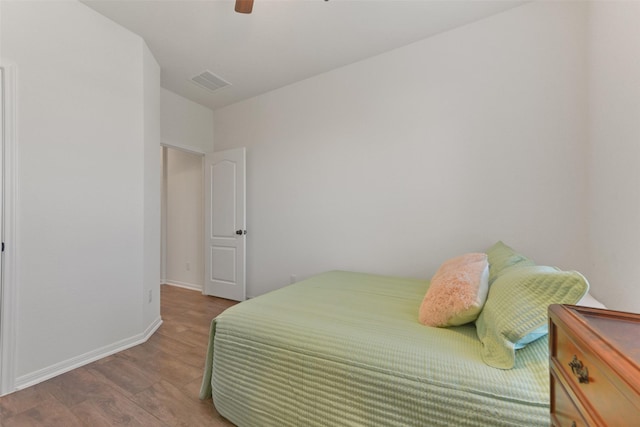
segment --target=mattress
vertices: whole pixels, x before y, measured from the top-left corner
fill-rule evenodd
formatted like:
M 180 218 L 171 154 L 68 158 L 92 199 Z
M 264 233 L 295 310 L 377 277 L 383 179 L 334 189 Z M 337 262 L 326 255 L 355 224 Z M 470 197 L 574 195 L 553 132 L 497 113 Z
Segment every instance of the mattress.
M 427 281 L 332 270 L 229 308 L 212 322 L 210 338 L 201 398 L 212 396 L 218 413 L 240 426 L 549 426 L 549 380 L 547 339 L 543 338 L 518 351 L 514 369 L 500 370 L 483 364 L 480 355 L 481 346 L 473 324 L 449 328 L 430 328 L 417 323 L 418 309 L 429 283 Z

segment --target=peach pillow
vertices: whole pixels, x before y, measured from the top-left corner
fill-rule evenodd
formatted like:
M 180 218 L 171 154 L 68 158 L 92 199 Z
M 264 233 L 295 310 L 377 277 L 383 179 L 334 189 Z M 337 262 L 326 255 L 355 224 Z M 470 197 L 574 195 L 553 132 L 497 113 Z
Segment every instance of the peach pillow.
M 431 279 L 430 285 L 419 309 L 419 322 L 428 326 L 444 327 L 460 325 L 474 321 L 479 315 L 486 300 L 488 289 L 489 268 L 487 255 L 483 253 L 470 253 L 445 261 Z

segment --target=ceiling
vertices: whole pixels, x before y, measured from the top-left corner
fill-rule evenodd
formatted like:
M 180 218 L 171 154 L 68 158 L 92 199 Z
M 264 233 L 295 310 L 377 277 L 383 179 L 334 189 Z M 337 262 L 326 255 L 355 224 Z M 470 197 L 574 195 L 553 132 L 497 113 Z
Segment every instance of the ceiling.
M 419 40 L 443 31 L 475 21 L 522 4 L 524 0 L 256 0 L 251 15 L 235 13 L 233 0 L 82 0 L 87 6 L 143 37 L 161 67 L 161 86 L 213 110 Z M 206 69 L 232 84 L 212 92 L 198 86 L 189 80 Z

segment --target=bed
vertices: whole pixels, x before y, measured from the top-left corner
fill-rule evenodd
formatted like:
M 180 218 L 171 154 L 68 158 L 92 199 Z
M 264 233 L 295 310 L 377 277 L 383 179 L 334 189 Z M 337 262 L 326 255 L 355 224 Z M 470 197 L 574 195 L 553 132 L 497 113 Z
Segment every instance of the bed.
M 482 346 L 473 323 L 447 328 L 426 327 L 416 321 L 418 309 L 429 285 L 429 281 L 332 270 L 226 309 L 212 323 L 201 398 L 211 397 L 220 414 L 239 426 L 549 426 L 549 381 L 547 340 L 544 336 L 519 350 L 512 369 L 497 369 L 486 364 L 481 357 Z

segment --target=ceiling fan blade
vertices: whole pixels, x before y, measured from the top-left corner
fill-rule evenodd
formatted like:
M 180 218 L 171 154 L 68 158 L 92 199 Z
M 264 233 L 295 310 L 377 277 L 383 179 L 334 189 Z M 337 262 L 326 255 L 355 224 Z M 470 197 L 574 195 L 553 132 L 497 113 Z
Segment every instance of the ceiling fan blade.
M 251 14 L 253 5 L 253 0 L 236 0 L 235 7 L 235 11 L 239 13 Z

